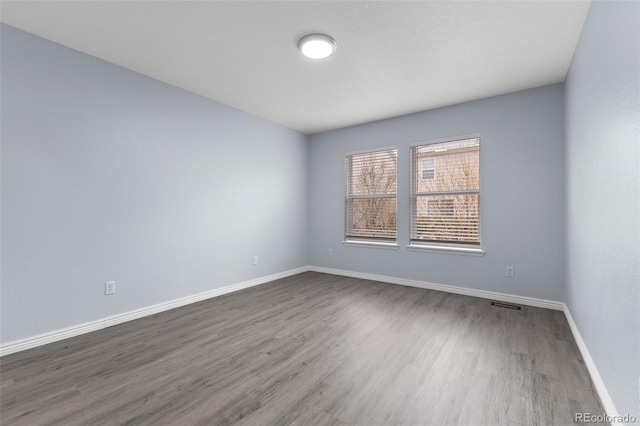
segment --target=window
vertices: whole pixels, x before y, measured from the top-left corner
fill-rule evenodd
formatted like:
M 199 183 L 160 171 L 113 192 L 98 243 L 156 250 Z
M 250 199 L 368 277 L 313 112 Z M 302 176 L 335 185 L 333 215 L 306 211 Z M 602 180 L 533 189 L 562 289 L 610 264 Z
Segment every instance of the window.
M 345 241 L 396 242 L 396 222 L 397 204 L 396 200 L 397 180 L 397 148 L 385 150 L 347 155 L 345 164 L 346 168 Z
M 424 158 L 426 159 L 422 159 L 422 179 L 425 180 L 430 180 L 435 179 L 435 160 L 432 158 Z
M 411 147 L 412 180 L 411 185 L 411 245 L 445 246 L 480 248 L 480 138 L 466 139 L 420 145 Z M 438 164 L 438 174 L 434 174 L 436 160 Z

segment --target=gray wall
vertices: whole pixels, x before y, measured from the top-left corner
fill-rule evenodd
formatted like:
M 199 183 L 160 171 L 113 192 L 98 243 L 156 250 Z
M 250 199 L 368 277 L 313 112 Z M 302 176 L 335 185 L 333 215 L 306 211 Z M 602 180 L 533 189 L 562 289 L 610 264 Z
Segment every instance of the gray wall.
M 639 418 L 640 338 L 640 87 L 640 2 L 606 2 L 594 1 L 591 6 L 566 81 L 567 238 L 567 303 L 593 359 L 620 414 L 630 413 Z
M 307 136 L 15 29 L 2 24 L 1 34 L 2 112 L 2 203 L 1 342 L 8 342 L 306 265 L 308 145 Z M 104 297 L 104 281 L 116 280 L 117 295 Z M 259 255 L 259 265 L 252 266 L 252 255 Z
M 563 300 L 564 262 L 564 162 L 563 85 L 559 84 L 314 135 L 310 138 L 310 260 L 312 265 L 383 275 L 554 300 Z M 481 133 L 482 213 L 482 237 L 486 255 L 481 257 L 409 251 L 405 248 L 409 242 L 409 143 L 473 133 Z M 343 246 L 344 212 L 344 157 L 346 152 L 396 145 L 399 153 L 398 180 L 398 250 Z M 505 278 L 506 265 L 515 266 L 515 278 Z M 333 257 L 328 257 L 328 249 L 333 249 Z

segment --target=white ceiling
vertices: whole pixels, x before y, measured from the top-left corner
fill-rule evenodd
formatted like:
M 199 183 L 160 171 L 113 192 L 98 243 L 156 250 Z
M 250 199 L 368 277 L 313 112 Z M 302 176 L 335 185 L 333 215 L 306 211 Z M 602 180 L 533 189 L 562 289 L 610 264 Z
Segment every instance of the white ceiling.
M 0 19 L 5 23 L 64 45 L 305 133 L 313 133 L 564 81 L 589 5 L 588 0 L 570 1 L 538 1 L 529 1 L 125 1 L 2 1 Z M 333 37 L 339 46 L 335 55 L 325 61 L 310 61 L 300 55 L 296 45 L 300 36 L 311 32 L 323 32 Z

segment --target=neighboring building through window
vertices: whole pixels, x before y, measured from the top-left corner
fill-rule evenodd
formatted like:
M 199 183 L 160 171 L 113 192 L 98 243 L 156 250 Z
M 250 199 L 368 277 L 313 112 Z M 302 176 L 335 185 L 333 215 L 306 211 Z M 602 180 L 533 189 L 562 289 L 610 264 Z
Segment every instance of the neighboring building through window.
M 397 203 L 396 199 L 397 185 L 397 148 L 384 150 L 346 155 L 345 165 L 346 192 L 345 209 L 345 241 L 396 242 Z
M 435 160 L 432 158 L 426 158 L 421 160 L 422 166 L 422 179 L 425 180 L 430 180 L 435 179 Z
M 468 247 L 479 248 L 481 240 L 480 229 L 480 138 L 467 139 L 419 145 L 411 148 L 412 175 L 411 190 L 411 245 L 431 245 Z M 438 166 L 437 174 L 435 171 L 436 162 Z
M 453 199 L 441 198 L 443 199 L 435 199 L 427 200 L 427 216 L 435 217 L 436 216 L 454 216 L 455 204 Z

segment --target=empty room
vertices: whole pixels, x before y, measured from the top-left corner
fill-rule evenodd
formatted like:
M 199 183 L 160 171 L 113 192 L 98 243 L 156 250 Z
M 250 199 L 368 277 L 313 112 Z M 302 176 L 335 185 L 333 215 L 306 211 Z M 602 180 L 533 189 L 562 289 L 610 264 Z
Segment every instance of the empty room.
M 640 424 L 640 1 L 578 0 L 552 1 L 0 1 L 0 425 L 449 425 L 472 426 L 511 425 Z

